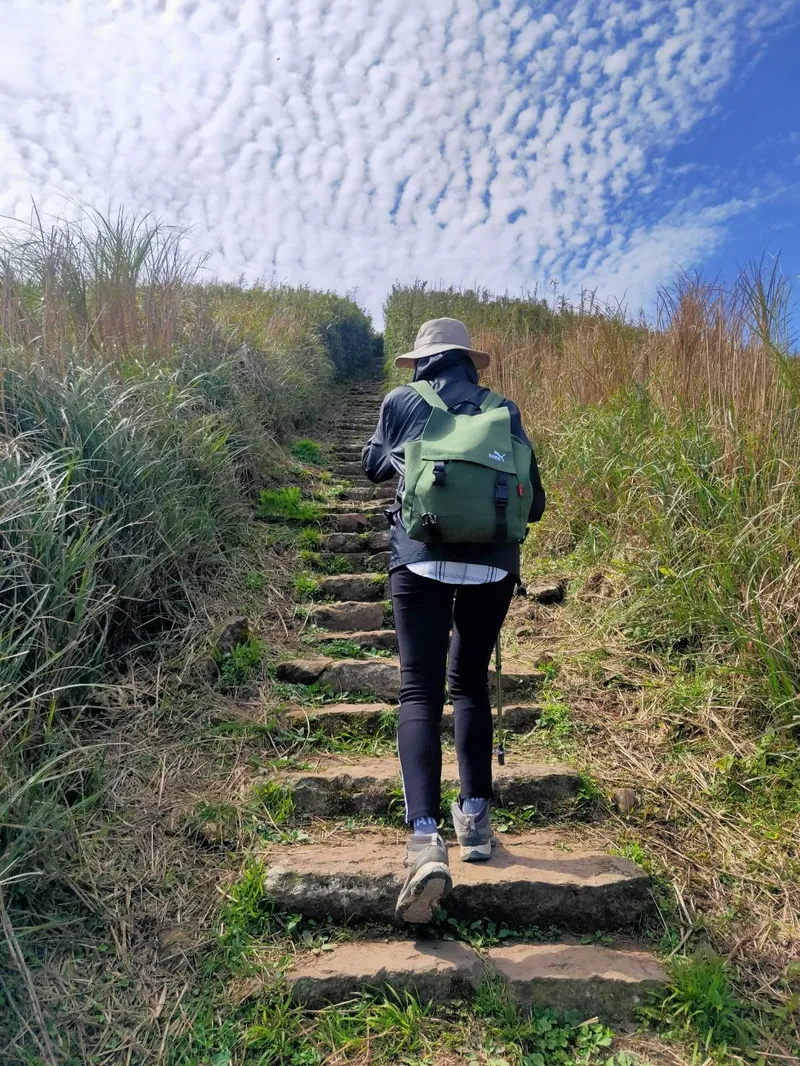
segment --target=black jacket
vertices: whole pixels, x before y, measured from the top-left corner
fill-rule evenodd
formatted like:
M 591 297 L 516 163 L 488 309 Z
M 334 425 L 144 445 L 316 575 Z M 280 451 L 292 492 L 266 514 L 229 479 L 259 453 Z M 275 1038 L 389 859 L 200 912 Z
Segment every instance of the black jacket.
M 362 451 L 362 466 L 367 477 L 377 483 L 390 480 L 397 472 L 400 476 L 397 501 L 402 497 L 404 468 L 404 443 L 420 437 L 430 414 L 430 406 L 409 386 L 400 386 L 388 394 L 382 402 L 377 429 Z M 395 508 L 396 520 L 392 528 L 390 570 L 415 562 L 431 560 L 443 560 L 480 563 L 504 569 L 518 577 L 520 568 L 520 545 L 513 543 L 496 544 L 432 545 L 408 538 L 396 503 Z M 479 385 L 477 372 L 471 359 L 463 352 L 451 351 L 420 360 L 416 365 L 414 380 L 427 380 L 451 410 L 459 414 L 477 414 L 489 390 Z M 545 510 L 545 494 L 541 484 L 536 459 L 532 456 L 531 476 L 534 492 L 529 521 L 537 522 Z M 511 433 L 529 443 L 521 422 L 520 412 L 513 402 L 506 400 L 504 405 L 511 411 Z

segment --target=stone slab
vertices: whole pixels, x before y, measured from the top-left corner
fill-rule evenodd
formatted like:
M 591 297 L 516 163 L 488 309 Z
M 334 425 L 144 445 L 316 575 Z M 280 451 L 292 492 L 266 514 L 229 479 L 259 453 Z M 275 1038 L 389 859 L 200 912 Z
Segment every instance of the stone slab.
M 400 689 L 400 664 L 397 658 L 382 660 L 379 664 L 369 660 L 348 659 L 338 660 L 320 680 L 335 692 L 364 692 L 386 700 L 395 701 L 399 699 Z M 502 679 L 502 689 L 504 696 L 511 698 L 537 689 L 545 678 L 543 673 L 515 663 L 509 663 L 503 666 Z M 495 672 L 490 668 L 488 679 L 490 695 L 494 698 L 496 690 Z
M 291 787 L 296 810 L 301 813 L 330 817 L 358 814 L 365 816 L 379 816 L 387 814 L 396 803 L 401 791 L 400 766 L 396 758 L 349 758 L 342 756 L 324 756 L 313 770 L 294 771 L 279 775 L 281 780 Z M 520 762 L 515 759 L 503 767 L 493 767 L 495 806 L 512 808 L 535 807 L 543 811 L 551 811 L 561 808 L 576 796 L 581 786 L 581 776 L 567 764 L 545 764 Z M 442 780 L 445 788 L 458 788 L 459 772 L 455 758 L 445 758 L 442 767 Z
M 337 554 L 345 554 L 363 552 L 365 548 L 365 542 L 358 533 L 333 532 L 322 536 L 320 547 L 322 551 Z
M 313 684 L 319 679 L 332 660 L 325 657 L 312 657 L 305 659 L 290 660 L 283 662 L 279 662 L 276 667 L 276 676 L 278 681 L 294 684 Z
M 528 1005 L 547 1007 L 563 1012 L 576 1012 L 583 1017 L 599 1016 L 605 1021 L 618 1021 L 628 1017 L 666 982 L 666 974 L 656 958 L 638 946 L 614 947 L 557 942 L 508 944 L 488 950 L 487 961 L 503 979 L 513 1000 Z
M 397 993 L 410 992 L 425 1002 L 432 1000 L 442 1004 L 475 992 L 483 975 L 484 963 L 475 950 L 465 944 L 452 941 L 363 941 L 336 946 L 335 950 L 298 961 L 287 973 L 287 981 L 294 999 L 310 1008 L 343 1001 L 362 989 L 391 989 Z
M 331 516 L 327 521 L 328 528 L 333 528 L 336 532 L 343 533 L 360 533 L 368 531 L 371 527 L 368 519 L 366 515 L 359 513 L 350 513 Z
M 343 659 L 333 661 L 324 669 L 319 678 L 321 684 L 327 686 L 333 693 L 368 693 L 390 701 L 398 701 L 400 692 L 400 675 L 399 666 L 396 661 L 383 659 L 379 660 L 362 659 Z
M 667 977 L 656 959 L 636 944 L 605 947 L 560 941 L 551 943 L 506 945 L 482 955 L 466 944 L 450 941 L 424 940 L 379 940 L 341 944 L 328 952 L 299 959 L 287 972 L 287 982 L 294 1000 L 312 1009 L 347 1000 L 364 990 L 410 992 L 422 1000 L 446 1003 L 452 999 L 472 996 L 488 970 L 500 977 L 513 1001 L 568 1012 L 575 1012 L 583 1018 L 598 1017 L 606 1023 L 616 1023 L 631 1017 L 653 992 L 664 986 Z
M 318 637 L 317 641 L 324 649 L 326 644 L 336 640 L 344 640 L 363 649 L 371 649 L 385 651 L 397 651 L 398 646 L 396 630 L 391 629 L 374 629 L 376 630 L 344 631 Z M 383 620 L 381 616 L 377 624 L 381 624 Z M 382 605 L 375 605 L 381 608 L 382 615 Z
M 291 720 L 308 721 L 317 730 L 332 736 L 351 729 L 368 734 L 374 733 L 389 715 L 396 721 L 399 708 L 395 705 L 384 703 L 363 703 L 357 704 L 343 703 L 291 709 L 283 714 Z M 504 707 L 504 718 L 506 730 L 510 733 L 526 733 L 534 727 L 541 715 L 541 708 L 534 704 L 519 704 Z M 445 706 L 440 729 L 445 737 L 453 737 L 455 720 L 452 706 Z
M 321 596 L 344 602 L 375 602 L 385 600 L 387 593 L 387 580 L 379 580 L 363 574 L 351 574 L 326 577 L 320 579 L 317 584 L 317 591 Z
M 501 837 L 489 862 L 483 863 L 461 863 L 457 851 L 451 848 L 452 891 L 443 903 L 447 913 L 463 920 L 491 919 L 518 929 L 557 927 L 577 933 L 630 928 L 641 918 L 649 903 L 649 876 L 628 859 L 595 852 L 535 845 L 529 836 L 518 838 Z M 395 904 L 404 879 L 403 848 L 399 842 L 383 842 L 375 835 L 361 840 L 355 838 L 341 844 L 312 844 L 268 850 L 265 888 L 280 909 L 321 920 L 329 916 L 338 921 L 384 922 L 396 923 Z
M 313 608 L 310 614 L 310 621 L 315 625 L 339 634 L 346 632 L 375 630 L 382 626 L 384 618 L 384 608 L 381 602 L 369 603 L 353 601 L 337 603 L 325 604 Z

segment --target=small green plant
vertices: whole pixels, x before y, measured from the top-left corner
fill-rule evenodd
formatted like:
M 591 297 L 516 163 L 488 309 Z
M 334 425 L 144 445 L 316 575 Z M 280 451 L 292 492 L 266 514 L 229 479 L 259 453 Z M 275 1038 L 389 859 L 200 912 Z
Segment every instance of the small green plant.
M 297 572 L 293 578 L 293 582 L 295 597 L 298 601 L 303 602 L 313 600 L 317 592 L 318 584 L 317 579 L 312 575 L 305 572 Z
M 220 688 L 224 691 L 230 691 L 245 685 L 252 680 L 262 662 L 267 650 L 265 643 L 252 633 L 245 642 L 237 645 L 229 652 L 221 656 L 218 661 L 220 672 Z
M 278 782 L 270 780 L 256 786 L 253 793 L 253 803 L 256 809 L 264 810 L 276 826 L 286 824 L 292 817 L 295 810 L 294 800 L 290 788 Z
M 345 639 L 339 639 L 330 641 L 324 643 L 323 651 L 327 655 L 336 658 L 351 658 L 362 659 L 367 657 L 365 650 L 358 644 L 351 640 Z
M 529 1009 L 509 1001 L 505 984 L 495 975 L 489 975 L 483 982 L 478 991 L 475 1002 L 475 1013 L 485 1021 L 486 1031 L 490 1041 L 499 1048 L 515 1048 L 518 1056 L 512 1060 L 522 1066 L 576 1066 L 600 1061 L 601 1056 L 606 1056 L 613 1041 L 613 1031 L 595 1020 L 585 1022 L 576 1015 L 560 1014 L 548 1009 Z
M 656 1022 L 694 1040 L 696 1050 L 702 1048 L 704 1052 L 734 1049 L 745 1051 L 753 1045 L 754 1028 L 745 1005 L 736 995 L 732 987 L 729 967 L 725 960 L 707 949 L 703 949 L 693 956 L 674 959 L 669 968 L 670 982 L 665 996 L 657 1006 L 644 1008 L 643 1014 L 652 1022 Z
M 298 548 L 302 550 L 311 551 L 317 551 L 322 543 L 322 535 L 319 530 L 309 526 L 304 526 L 300 532 L 297 541 Z
M 265 587 L 266 581 L 266 576 L 264 573 L 257 571 L 251 571 L 246 575 L 245 582 L 245 586 L 248 590 L 255 591 L 261 591 Z
M 293 456 L 303 462 L 315 465 L 322 465 L 324 460 L 322 447 L 317 443 L 309 439 L 295 441 L 291 446 L 291 452 Z
M 301 560 L 305 566 L 313 570 L 329 575 L 344 574 L 349 572 L 353 562 L 345 555 L 337 555 L 305 550 L 300 553 Z
M 300 487 L 293 486 L 272 490 L 262 490 L 256 516 L 263 519 L 286 518 L 304 521 L 315 521 L 320 517 L 321 511 L 319 506 L 316 502 L 302 500 Z

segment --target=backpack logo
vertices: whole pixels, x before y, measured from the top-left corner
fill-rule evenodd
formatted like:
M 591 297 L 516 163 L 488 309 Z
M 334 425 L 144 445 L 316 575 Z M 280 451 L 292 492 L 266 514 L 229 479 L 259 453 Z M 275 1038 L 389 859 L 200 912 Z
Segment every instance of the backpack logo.
M 488 457 L 492 460 L 499 462 L 505 462 L 506 453 L 500 453 L 496 450 L 491 452 Z

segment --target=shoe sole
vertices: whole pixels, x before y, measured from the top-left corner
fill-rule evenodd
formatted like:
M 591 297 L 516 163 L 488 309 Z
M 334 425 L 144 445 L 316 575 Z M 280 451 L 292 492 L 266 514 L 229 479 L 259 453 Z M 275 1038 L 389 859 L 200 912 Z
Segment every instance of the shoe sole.
M 396 916 L 407 923 L 422 924 L 431 921 L 435 910 L 441 900 L 448 894 L 452 887 L 452 880 L 448 866 L 443 863 L 434 862 L 424 866 L 412 880 L 401 891 L 396 907 Z
M 475 845 L 460 845 L 460 857 L 463 862 L 470 862 L 485 861 L 491 858 L 492 852 L 492 841 L 483 844 Z

